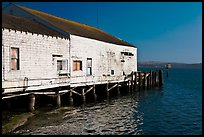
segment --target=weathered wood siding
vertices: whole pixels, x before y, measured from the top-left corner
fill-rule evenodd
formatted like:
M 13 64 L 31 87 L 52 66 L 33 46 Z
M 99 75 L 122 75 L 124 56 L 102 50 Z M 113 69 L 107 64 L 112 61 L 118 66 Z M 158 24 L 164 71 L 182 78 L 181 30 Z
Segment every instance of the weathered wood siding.
M 115 80 L 115 81 L 124 79 L 124 74 L 128 75 L 129 74 L 133 71 L 137 71 L 137 48 L 113 44 L 95 40 L 78 36 L 72 35 L 71 36 L 71 66 L 73 66 L 73 60 L 81 60 L 82 62 L 82 71 L 71 71 L 72 80 L 71 81 L 72 83 L 77 82 L 89 81 L 93 81 L 96 83 L 101 81 L 106 80 L 107 76 L 110 80 Z M 86 64 L 87 58 L 92 58 L 92 75 L 90 76 L 86 76 Z M 133 54 L 133 56 L 122 56 L 121 52 L 128 52 Z M 114 75 L 111 75 L 111 70 L 114 70 Z M 125 63 L 120 61 L 124 59 Z
M 2 83 L 3 88 L 8 87 L 30 86 L 33 85 L 50 85 L 55 83 L 64 82 L 68 80 L 67 78 L 64 80 L 58 79 L 59 75 L 57 69 L 57 58 L 53 58 L 52 54 L 62 55 L 64 59 L 69 59 L 69 51 L 68 53 L 69 39 L 64 39 L 53 37 L 34 34 L 11 30 L 6 29 L 2 29 Z M 10 70 L 10 64 L 11 59 L 10 56 L 10 51 L 11 47 L 19 48 L 19 56 L 20 70 Z M 29 82 L 25 85 L 25 77 L 27 77 Z M 14 90 L 20 90 L 19 88 Z M 11 91 L 10 89 L 5 91 Z

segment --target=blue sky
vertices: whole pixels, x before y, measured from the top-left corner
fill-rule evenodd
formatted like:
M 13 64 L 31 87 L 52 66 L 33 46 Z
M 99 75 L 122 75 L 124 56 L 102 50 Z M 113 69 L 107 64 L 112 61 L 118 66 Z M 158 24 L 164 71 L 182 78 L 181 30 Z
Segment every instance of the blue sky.
M 92 26 L 107 32 L 132 44 L 138 48 L 138 61 L 156 61 L 169 62 L 192 63 L 198 63 L 202 62 L 202 2 L 14 2 L 17 4 L 58 16 L 64 18 Z M 3 5 L 7 5 L 6 1 Z

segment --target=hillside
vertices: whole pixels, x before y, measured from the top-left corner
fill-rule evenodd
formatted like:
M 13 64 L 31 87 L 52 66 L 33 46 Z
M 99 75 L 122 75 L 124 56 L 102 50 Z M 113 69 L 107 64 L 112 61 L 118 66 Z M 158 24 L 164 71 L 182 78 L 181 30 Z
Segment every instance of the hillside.
M 186 64 L 188 63 L 181 63 L 167 62 L 150 61 L 146 61 L 148 62 L 138 62 L 138 67 L 142 67 L 153 68 L 165 68 L 165 65 L 169 63 L 171 64 L 171 68 L 202 68 L 202 63 Z

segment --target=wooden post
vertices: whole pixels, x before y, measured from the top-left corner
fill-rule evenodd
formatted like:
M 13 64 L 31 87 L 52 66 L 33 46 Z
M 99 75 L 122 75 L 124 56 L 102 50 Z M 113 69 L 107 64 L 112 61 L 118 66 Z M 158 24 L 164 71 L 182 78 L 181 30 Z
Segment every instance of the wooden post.
M 147 80 L 146 77 L 146 73 L 144 71 L 144 74 L 143 85 L 143 89 L 146 89 L 146 84 Z
M 131 77 L 131 92 L 133 92 L 133 74 L 134 74 L 132 70 Z
M 29 96 L 30 100 L 29 105 L 29 110 L 30 112 L 34 112 L 35 108 L 34 109 L 35 105 L 35 95 L 34 94 L 30 94 Z
M 117 83 L 117 94 L 119 95 L 120 94 L 119 83 Z
M 86 89 L 82 88 L 82 96 L 83 104 L 87 103 L 86 102 L 86 98 L 84 92 L 84 90 Z
M 159 73 L 157 69 L 156 74 L 156 86 L 159 86 Z
M 141 72 L 137 73 L 139 74 L 139 78 L 138 83 L 139 81 L 138 85 L 140 91 L 141 90 L 142 80 Z
M 154 77 L 154 70 L 152 73 L 152 87 L 156 86 L 154 85 L 155 83 L 154 79 L 155 75 Z
M 154 75 L 154 86 L 157 86 L 157 72 L 155 70 Z
M 109 93 L 108 86 L 108 82 L 106 85 L 106 90 L 107 98 L 109 98 Z
M 159 70 L 159 86 L 162 86 L 163 84 L 163 71 L 161 70 Z
M 56 94 L 56 102 L 57 108 L 61 107 L 61 101 L 59 91 L 57 91 Z
M 150 89 L 152 86 L 152 71 L 150 69 Z
M 93 86 L 93 90 L 94 100 L 95 103 L 97 100 L 97 96 L 95 92 L 95 83 Z
M 137 89 L 137 72 L 135 72 L 134 75 L 135 79 L 134 80 L 134 91 L 138 90 Z
M 147 78 L 147 87 L 149 90 L 149 81 L 150 83 L 149 76 L 151 75 L 148 75 Z M 147 72 L 147 74 L 148 74 L 148 73 Z
M 72 92 L 70 90 L 69 97 L 69 105 L 72 106 L 73 106 L 73 101 Z
M 131 89 L 130 84 L 130 80 L 128 80 L 128 91 L 129 93 Z

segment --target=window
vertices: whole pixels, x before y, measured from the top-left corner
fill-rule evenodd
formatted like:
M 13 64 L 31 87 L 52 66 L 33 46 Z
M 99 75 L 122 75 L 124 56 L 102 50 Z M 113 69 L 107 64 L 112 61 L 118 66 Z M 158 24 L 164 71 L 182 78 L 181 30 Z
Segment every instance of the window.
M 77 71 L 82 70 L 82 61 L 73 61 L 73 71 Z
M 134 56 L 134 54 L 130 52 L 121 52 L 122 55 L 129 56 Z
M 58 72 L 60 70 L 68 70 L 68 60 L 57 60 L 57 68 Z
M 57 63 L 57 70 L 62 70 L 62 60 L 58 60 Z
M 10 51 L 11 57 L 11 70 L 19 70 L 19 48 L 11 48 L 11 53 Z
M 111 70 L 111 75 L 114 75 L 114 70 Z
M 92 75 L 92 58 L 87 58 L 87 75 Z

